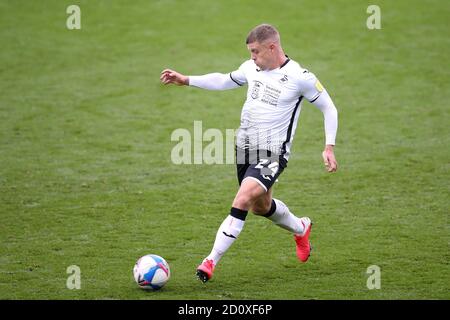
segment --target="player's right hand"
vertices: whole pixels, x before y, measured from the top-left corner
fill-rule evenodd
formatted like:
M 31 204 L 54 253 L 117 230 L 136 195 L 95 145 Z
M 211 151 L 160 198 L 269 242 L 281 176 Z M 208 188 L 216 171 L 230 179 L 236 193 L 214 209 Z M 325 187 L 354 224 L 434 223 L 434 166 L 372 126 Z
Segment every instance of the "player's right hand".
M 189 83 L 189 79 L 188 77 L 170 69 L 166 69 L 161 72 L 161 74 L 160 79 L 163 84 L 168 85 L 166 84 L 184 85 L 188 85 Z

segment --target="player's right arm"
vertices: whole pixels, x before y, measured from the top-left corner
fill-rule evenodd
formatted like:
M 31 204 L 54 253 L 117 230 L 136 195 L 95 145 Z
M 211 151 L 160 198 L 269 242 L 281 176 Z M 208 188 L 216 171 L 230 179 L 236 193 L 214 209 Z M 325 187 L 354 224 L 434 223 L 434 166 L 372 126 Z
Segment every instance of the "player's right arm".
M 247 82 L 242 66 L 239 69 L 227 74 L 217 73 L 212 73 L 203 75 L 195 76 L 187 76 L 170 69 L 166 69 L 161 72 L 160 80 L 164 84 L 187 85 L 209 90 L 224 90 L 237 88 L 243 85 Z

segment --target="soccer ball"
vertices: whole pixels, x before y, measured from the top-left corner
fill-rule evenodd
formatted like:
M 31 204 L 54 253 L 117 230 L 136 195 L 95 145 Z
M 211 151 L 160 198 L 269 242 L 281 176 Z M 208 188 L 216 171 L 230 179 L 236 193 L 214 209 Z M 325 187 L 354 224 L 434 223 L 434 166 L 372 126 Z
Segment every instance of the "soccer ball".
M 134 278 L 139 287 L 143 289 L 150 290 L 157 290 L 163 287 L 168 281 L 170 277 L 170 269 L 168 263 L 161 257 L 157 255 L 151 254 L 147 254 L 149 255 L 142 256 L 136 263 L 133 269 Z

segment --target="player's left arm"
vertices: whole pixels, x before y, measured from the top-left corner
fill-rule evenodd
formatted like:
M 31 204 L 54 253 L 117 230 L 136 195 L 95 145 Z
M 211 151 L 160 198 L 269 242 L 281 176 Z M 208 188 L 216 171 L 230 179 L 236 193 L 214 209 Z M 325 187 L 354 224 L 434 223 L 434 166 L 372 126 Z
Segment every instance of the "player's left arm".
M 322 154 L 323 160 L 328 172 L 335 172 L 338 166 L 334 152 L 334 148 L 336 136 L 338 125 L 338 113 L 336 108 L 331 98 L 326 90 L 322 88 L 322 91 L 318 97 L 312 102 L 316 107 L 322 111 L 324 118 L 325 138 L 326 142 L 325 148 Z
M 325 147 L 322 153 L 324 164 L 328 172 L 336 172 L 338 165 L 334 153 L 334 149 L 338 124 L 338 112 L 331 98 L 326 90 L 322 85 L 315 75 L 307 70 L 304 70 L 300 79 L 300 86 L 302 95 L 323 112 L 324 119 L 325 139 Z

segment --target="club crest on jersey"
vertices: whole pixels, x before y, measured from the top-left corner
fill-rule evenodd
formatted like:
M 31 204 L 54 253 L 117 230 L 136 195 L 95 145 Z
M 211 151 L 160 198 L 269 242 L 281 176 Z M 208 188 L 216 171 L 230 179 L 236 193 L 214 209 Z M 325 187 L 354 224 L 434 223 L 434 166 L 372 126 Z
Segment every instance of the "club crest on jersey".
M 251 97 L 254 99 L 257 99 L 259 96 L 260 91 L 263 85 L 263 83 L 259 81 L 254 80 L 254 83 L 253 88 L 251 93 Z
M 287 83 L 288 79 L 287 75 L 284 75 L 280 80 L 279 78 L 279 82 L 282 84 L 283 84 Z

